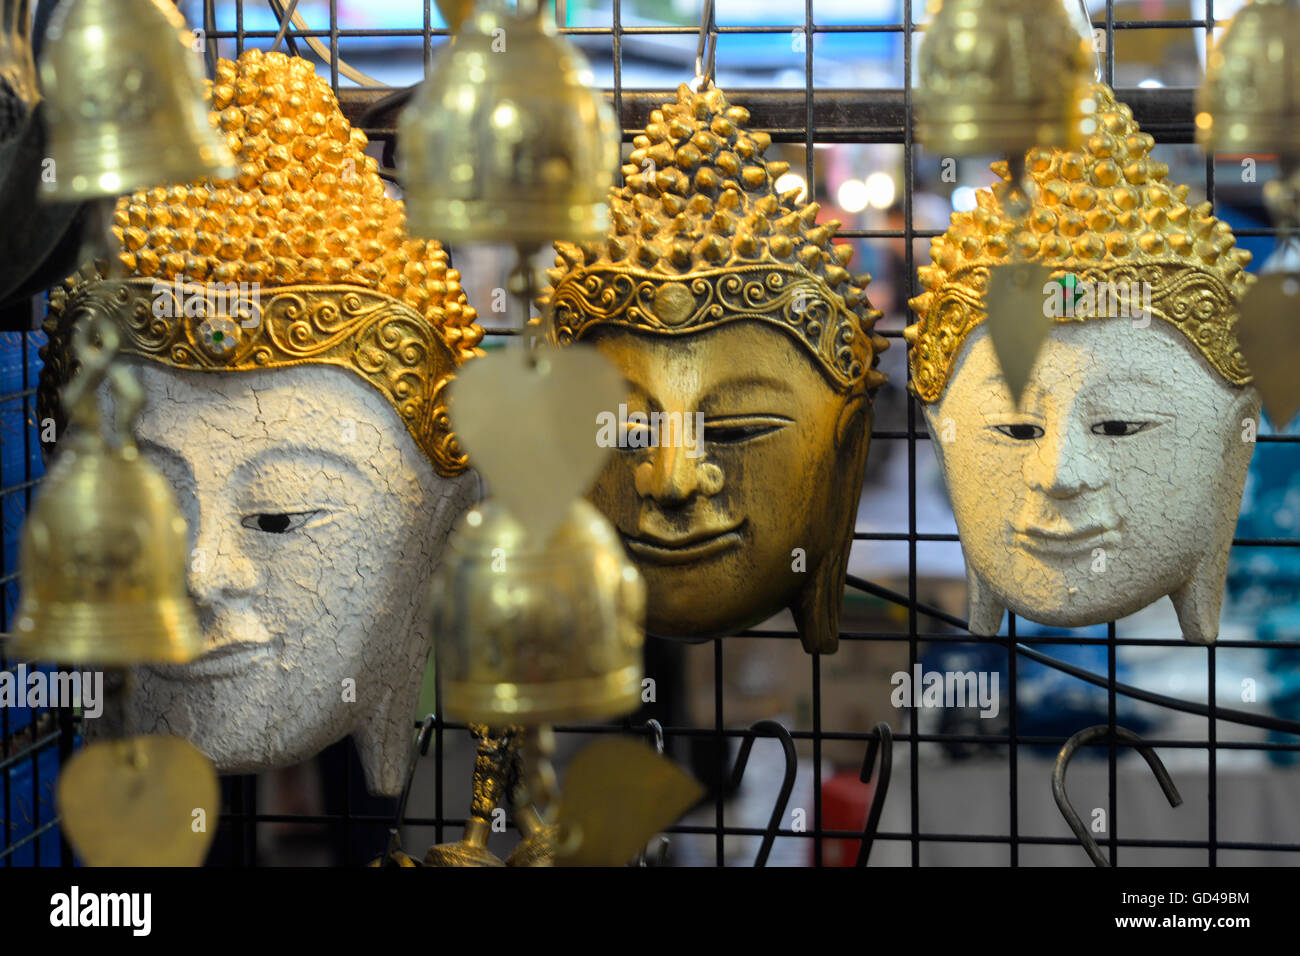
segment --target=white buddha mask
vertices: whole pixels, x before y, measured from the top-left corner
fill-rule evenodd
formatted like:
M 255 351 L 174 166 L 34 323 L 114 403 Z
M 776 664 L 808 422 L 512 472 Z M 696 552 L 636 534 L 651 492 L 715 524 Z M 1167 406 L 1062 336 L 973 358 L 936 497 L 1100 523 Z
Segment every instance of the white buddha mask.
M 994 164 L 1003 181 L 976 193 L 976 209 L 953 214 L 949 230 L 931 241 L 931 265 L 918 270 L 924 292 L 910 302 L 919 320 L 907 329 L 911 390 L 921 403 L 951 496 L 967 567 L 972 632 L 994 635 L 1006 609 L 1043 624 L 1074 627 L 1111 621 L 1170 594 L 1186 640 L 1206 644 L 1216 639 L 1230 545 L 1254 443 L 1259 401 L 1237 339 L 1238 305 L 1253 280 L 1244 270 L 1251 257 L 1207 203 L 1189 205 L 1189 186 L 1167 182 L 1168 166 L 1150 156 L 1154 143 L 1105 84 L 1093 85 L 1091 131 L 1083 151 L 1035 148 L 1026 154 L 1028 213 L 1009 201 L 1017 185 L 1006 163 Z M 1030 302 L 1052 320 L 1019 408 L 1012 403 L 986 327 L 990 279 L 1013 259 L 1039 265 L 1055 281 Z
M 1225 383 L 1168 323 L 1154 321 L 1145 327 L 1117 318 L 1056 325 L 1045 340 L 1018 410 L 1003 379 L 984 324 L 967 337 L 941 400 L 923 407 L 927 424 L 942 466 L 960 532 L 970 591 L 970 623 L 974 634 L 996 634 L 1005 609 L 1040 623 L 1068 627 L 1099 623 L 1132 613 L 1167 594 L 1172 598 L 1186 640 L 1207 643 L 1216 637 L 1230 543 L 1239 503 L 1254 444 L 1243 438 L 1260 412 L 1256 393 Z
M 74 375 L 69 336 L 87 311 L 112 316 L 121 331 L 123 360 L 135 366 L 148 398 L 137 429 L 141 447 L 174 484 L 193 537 L 189 584 L 211 652 L 184 667 L 141 668 L 126 702 L 129 733 L 170 732 L 190 737 L 227 774 L 293 765 L 350 733 L 356 738 L 372 792 L 391 794 L 400 790 L 429 643 L 424 602 L 449 527 L 470 503 L 477 485 L 451 431 L 444 394 L 458 367 L 477 354 L 482 331 L 444 248 L 408 235 L 402 203 L 388 197 L 363 133 L 350 126 L 329 86 L 304 59 L 249 49 L 236 61 L 218 60 L 210 114 L 239 162 L 238 178 L 140 190 L 117 201 L 112 230 L 120 245 L 109 263 L 88 264 L 53 292 L 37 406 L 63 428 L 58 392 Z
M 223 773 L 243 773 L 301 762 L 348 734 L 355 738 L 371 791 L 393 795 L 401 786 L 420 687 L 430 646 L 426 595 L 451 525 L 473 500 L 477 482 L 471 472 L 451 478 L 439 476 L 387 401 L 355 374 L 322 366 L 302 366 L 228 376 L 173 369 L 129 359 L 148 397 L 135 429 L 143 452 L 172 483 L 189 526 L 191 553 L 187 580 L 209 650 L 187 665 L 137 667 L 125 704 L 127 733 L 178 733 L 198 745 Z

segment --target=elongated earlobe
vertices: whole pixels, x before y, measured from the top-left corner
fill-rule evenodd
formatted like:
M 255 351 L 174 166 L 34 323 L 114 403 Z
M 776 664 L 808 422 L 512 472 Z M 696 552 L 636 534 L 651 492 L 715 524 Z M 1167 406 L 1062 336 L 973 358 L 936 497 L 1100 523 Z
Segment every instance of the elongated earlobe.
M 1214 643 L 1218 636 L 1220 615 L 1226 579 L 1228 548 L 1216 547 L 1202 558 L 1186 584 L 1170 594 L 1179 622 L 1183 638 L 1190 643 L 1206 645 Z
M 810 575 L 810 580 L 800 591 L 790 608 L 806 653 L 833 654 L 838 648 L 839 626 L 847 569 L 852 546 L 861 489 L 864 479 L 874 412 L 863 394 L 850 400 L 842 411 L 836 427 L 837 460 L 844 466 L 837 472 L 848 485 L 844 490 L 832 494 L 831 500 L 838 503 L 837 513 L 827 518 L 836 530 L 836 539 Z
M 398 796 L 405 781 L 405 773 L 409 758 L 421 682 L 408 680 L 400 686 L 385 688 L 379 705 L 352 734 L 365 775 L 369 793 L 381 796 Z M 366 688 L 358 687 L 358 695 L 365 693 Z M 422 676 L 423 666 L 415 669 Z M 420 659 L 427 665 L 427 657 Z
M 1184 639 L 1190 643 L 1206 645 L 1217 641 L 1232 537 L 1236 528 L 1245 483 L 1255 444 L 1243 439 L 1244 421 L 1250 419 L 1258 423 L 1260 409 L 1258 393 L 1248 387 L 1233 404 L 1225 431 L 1224 468 L 1217 497 L 1224 505 L 1214 517 L 1209 548 L 1198 562 L 1187 582 L 1170 594 Z
M 969 629 L 974 634 L 980 636 L 995 636 L 998 632 L 1006 609 L 993 595 L 986 582 L 967 562 L 968 606 Z

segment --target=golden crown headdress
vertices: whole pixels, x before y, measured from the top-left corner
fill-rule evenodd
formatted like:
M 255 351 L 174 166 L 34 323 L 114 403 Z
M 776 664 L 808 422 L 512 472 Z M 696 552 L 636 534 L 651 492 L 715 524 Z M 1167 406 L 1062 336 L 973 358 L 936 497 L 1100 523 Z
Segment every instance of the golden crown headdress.
M 75 374 L 69 344 L 73 325 L 86 309 L 107 310 L 122 326 L 122 354 L 139 356 L 177 369 L 236 372 L 312 363 L 338 366 L 362 377 L 385 396 L 440 474 L 452 476 L 468 466 L 451 430 L 444 397 L 455 367 L 477 352 L 483 332 L 441 245 L 407 235 L 403 204 L 387 196 L 374 159 L 364 154 L 368 139 L 346 121 L 329 86 L 304 59 L 249 49 L 236 61 L 218 60 L 216 82 L 209 85 L 212 123 L 223 131 L 240 167 L 236 178 L 141 190 L 118 201 L 114 219 L 121 269 L 90 263 L 52 292 L 37 405 L 63 429 L 57 390 Z M 108 278 L 124 268 L 127 278 Z
M 775 181 L 788 170 L 788 164 L 762 158 L 771 136 L 743 129 L 750 115 L 743 107 L 729 106 L 722 92 L 711 86 L 697 93 L 683 83 L 675 101 L 655 110 L 623 169 L 626 185 L 610 190 L 611 229 L 604 241 L 582 244 L 556 243 L 556 268 L 547 271 L 552 284 L 538 301 L 552 315 L 554 335 L 561 345 L 580 339 L 594 329 L 614 325 L 656 335 L 689 334 L 737 321 L 760 321 L 790 333 L 813 357 L 838 390 L 873 389 L 887 380 L 875 367 L 888 341 L 871 330 L 882 313 L 872 308 L 864 293 L 870 275 L 851 276 L 846 268 L 853 254 L 849 245 L 831 243 L 840 222 L 817 223 L 818 204 L 798 205 L 799 188 L 778 195 Z
M 1187 206 L 1188 186 L 1165 184 L 1168 166 L 1150 157 L 1154 139 L 1139 129 L 1128 106 L 1117 101 L 1110 87 L 1096 83 L 1091 91 L 1096 104 L 1095 125 L 1082 151 L 1036 148 L 1027 153 L 1027 171 L 1038 188 L 1023 229 L 1003 208 L 1012 184 L 1007 163 L 995 163 L 992 168 L 1005 181 L 976 192 L 977 209 L 953 214 L 949 230 L 931 241 L 932 265 L 918 270 L 925 292 L 909 302 L 920 320 L 905 330 L 911 366 L 911 390 L 922 402 L 934 402 L 943 394 L 965 337 L 987 317 L 982 305 L 991 267 L 1009 262 L 1014 245 L 1018 257 L 1048 266 L 1056 278 L 1072 275 L 1079 280 L 1100 285 L 1143 283 L 1151 289 L 1151 315 L 1176 327 L 1224 380 L 1241 387 L 1252 380 L 1236 337 L 1237 305 L 1254 278 L 1244 271 L 1252 254 L 1239 248 L 1228 225 L 1212 216 L 1212 203 Z M 1066 312 L 1057 321 L 1082 321 L 1089 317 Z

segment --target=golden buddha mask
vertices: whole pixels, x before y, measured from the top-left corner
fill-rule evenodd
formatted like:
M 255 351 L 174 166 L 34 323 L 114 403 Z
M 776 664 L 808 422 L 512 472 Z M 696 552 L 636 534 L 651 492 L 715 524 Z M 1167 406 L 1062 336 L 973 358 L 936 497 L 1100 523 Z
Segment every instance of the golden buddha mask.
M 838 222 L 817 224 L 817 204 L 799 205 L 796 191 L 779 195 L 774 183 L 788 165 L 762 159 L 771 137 L 743 129 L 749 115 L 713 87 L 697 93 L 682 85 L 676 101 L 656 110 L 625 166 L 626 185 L 610 192 L 612 229 L 605 241 L 581 246 L 560 243 L 551 287 L 541 300 L 560 346 L 587 339 L 618 366 L 633 389 L 626 409 L 619 410 L 619 449 L 602 472 L 589 497 L 615 525 L 648 584 L 647 631 L 660 636 L 701 639 L 734 632 L 789 607 L 810 653 L 835 650 L 842 590 L 869 441 L 872 393 L 886 378 L 874 368 L 887 342 L 871 330 L 879 316 L 863 294 L 870 276 L 849 276 L 849 246 L 831 244 Z
M 1228 551 L 1254 442 L 1259 403 L 1236 341 L 1237 304 L 1253 279 L 1243 270 L 1250 258 L 1207 204 L 1187 206 L 1188 187 L 1164 182 L 1169 169 L 1149 156 L 1153 143 L 1107 86 L 1094 86 L 1095 126 L 1083 151 L 1036 149 L 1027 154 L 1027 169 L 1037 188 L 1027 220 L 1019 225 L 1004 210 L 1010 184 L 1005 163 L 993 167 L 1008 181 L 978 192 L 975 211 L 954 214 L 948 232 L 932 241 L 932 266 L 919 270 L 925 292 L 911 303 L 920 320 L 906 330 L 913 384 L 945 475 L 966 559 L 972 632 L 996 634 L 1005 609 L 1050 626 L 1074 627 L 1115 620 L 1170 594 L 1186 640 L 1207 644 L 1217 637 Z M 1052 270 L 1040 305 L 1053 321 L 1018 407 L 1004 383 L 984 319 L 990 270 L 1010 261 L 1012 251 Z
M 122 360 L 132 365 L 147 395 L 137 428 L 141 449 L 172 482 L 189 527 L 191 553 L 186 584 L 198 608 L 208 652 L 191 665 L 139 668 L 125 718 L 132 733 L 163 725 L 197 743 L 223 772 L 246 772 L 299 762 L 347 734 L 355 735 L 372 791 L 395 794 L 402 782 L 415 704 L 428 653 L 429 583 L 451 525 L 474 497 L 476 481 L 449 425 L 444 396 L 458 366 L 475 353 L 482 331 L 441 246 L 407 236 L 402 204 L 387 197 L 361 132 L 350 129 L 329 88 L 304 60 L 249 50 L 237 62 L 219 61 L 210 114 L 240 162 L 238 179 L 161 187 L 124 197 L 116 208 L 119 279 L 103 263 L 85 268 L 53 293 L 38 405 L 62 429 L 59 390 L 75 372 L 67 348 L 72 327 L 88 311 L 108 312 L 122 329 Z

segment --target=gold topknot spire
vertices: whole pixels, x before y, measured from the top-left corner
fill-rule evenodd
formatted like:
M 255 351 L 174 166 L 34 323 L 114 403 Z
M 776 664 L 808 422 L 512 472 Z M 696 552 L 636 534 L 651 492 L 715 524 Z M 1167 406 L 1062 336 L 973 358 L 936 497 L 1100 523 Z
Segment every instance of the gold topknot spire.
M 285 285 L 323 282 L 361 285 L 404 302 L 438 326 L 453 350 L 468 358 L 482 337 L 474 309 L 467 304 L 457 271 L 448 267 L 448 257 L 439 243 L 408 236 L 403 204 L 387 197 L 375 158 L 365 155 L 367 136 L 350 126 L 327 82 L 302 58 L 247 49 L 236 61 L 218 60 L 216 81 L 208 86 L 211 120 L 223 135 L 239 166 L 236 178 L 141 190 L 117 203 L 113 230 L 123 247 L 120 258 L 129 276 Z
M 1037 148 L 1027 152 L 1027 171 L 1038 188 L 1023 230 L 1017 233 L 1017 222 L 1003 210 L 1012 182 L 1006 162 L 992 164 L 1003 182 L 976 192 L 977 209 L 952 215 L 950 229 L 931 243 L 932 265 L 918 270 L 925 291 L 909 303 L 920 319 L 905 331 L 912 371 L 911 391 L 925 403 L 941 397 L 967 334 L 986 318 L 982 301 L 990 267 L 1010 261 L 1013 242 L 1019 257 L 1047 265 L 1058 275 L 1070 274 L 1092 283 L 1148 283 L 1152 290 L 1152 315 L 1177 327 L 1225 380 L 1240 386 L 1251 380 L 1235 336 L 1238 303 L 1254 278 L 1244 271 L 1252 254 L 1237 247 L 1229 225 L 1213 217 L 1211 202 L 1187 206 L 1188 186 L 1164 183 L 1169 167 L 1149 156 L 1155 140 L 1138 128 L 1129 105 L 1118 102 L 1109 86 L 1097 83 L 1092 90 L 1097 107 L 1095 126 L 1082 151 Z M 1059 321 L 1083 320 L 1070 315 Z
M 408 236 L 403 204 L 388 197 L 375 160 L 364 153 L 368 139 L 347 122 L 329 85 L 301 58 L 247 49 L 236 61 L 218 60 L 216 82 L 208 84 L 211 123 L 222 131 L 239 167 L 235 179 L 162 186 L 136 192 L 117 201 L 113 228 L 126 278 L 107 282 L 109 262 L 88 263 L 51 293 L 38 406 L 63 427 L 58 391 L 76 372 L 70 346 L 73 324 L 88 310 L 107 311 L 116 318 L 123 333 L 122 352 L 180 369 L 235 373 L 309 363 L 339 366 L 364 378 L 387 398 L 439 473 L 450 477 L 469 466 L 450 428 L 444 392 L 457 366 L 478 352 L 483 331 L 441 244 Z
M 693 331 L 741 318 L 757 318 L 783 325 L 811 349 L 839 384 L 865 379 L 872 389 L 886 380 L 873 366 L 889 343 L 871 330 L 882 313 L 872 308 L 865 294 L 870 275 L 850 275 L 851 246 L 831 242 L 841 223 L 817 223 L 818 203 L 798 204 L 798 189 L 777 193 L 776 181 L 790 165 L 762 158 L 771 141 L 770 135 L 745 129 L 749 111 L 729 104 L 721 91 L 711 86 L 697 93 L 683 83 L 675 101 L 655 110 L 623 168 L 626 185 L 610 190 L 611 229 L 603 241 L 582 244 L 556 243 L 556 268 L 547 271 L 552 285 L 541 294 L 539 306 L 554 310 L 556 333 L 562 343 L 581 337 L 591 326 L 616 322 L 663 334 Z M 739 274 L 753 272 L 759 284 L 751 288 Z M 792 303 L 803 306 L 787 314 Z

